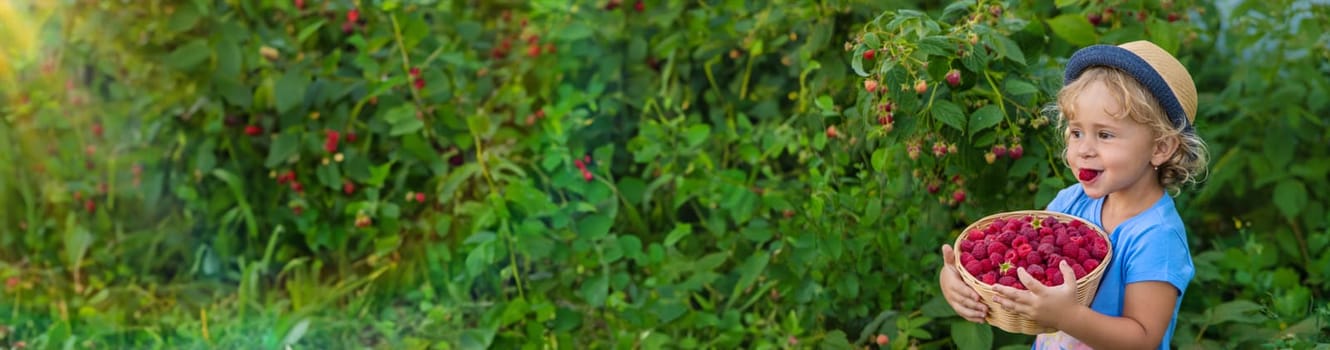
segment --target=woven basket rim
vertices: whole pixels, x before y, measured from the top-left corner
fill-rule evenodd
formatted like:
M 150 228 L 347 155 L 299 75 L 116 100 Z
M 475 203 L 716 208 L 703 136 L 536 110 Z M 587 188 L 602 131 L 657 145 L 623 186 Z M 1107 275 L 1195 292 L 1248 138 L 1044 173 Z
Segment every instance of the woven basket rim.
M 995 213 L 975 221 L 966 227 L 956 238 L 953 247 L 958 250 L 962 241 L 966 238 L 971 230 L 1001 218 L 1032 216 L 1036 218 L 1051 216 L 1065 222 L 1073 220 L 1081 222 L 1109 242 L 1109 248 L 1104 257 L 1103 262 L 1091 271 L 1087 271 L 1086 275 L 1076 281 L 1078 303 L 1088 306 L 1093 299 L 1103 275 L 1114 254 L 1108 233 L 1098 226 L 1087 220 L 1070 214 L 1044 210 L 1021 210 Z M 963 281 L 981 295 L 981 301 L 989 306 L 987 322 L 1009 332 L 1016 333 L 1031 334 L 1050 333 L 1058 330 L 1040 326 L 1035 321 L 1022 317 L 1016 313 L 1006 311 L 991 299 L 997 294 L 993 287 L 980 281 L 962 266 L 956 266 Z

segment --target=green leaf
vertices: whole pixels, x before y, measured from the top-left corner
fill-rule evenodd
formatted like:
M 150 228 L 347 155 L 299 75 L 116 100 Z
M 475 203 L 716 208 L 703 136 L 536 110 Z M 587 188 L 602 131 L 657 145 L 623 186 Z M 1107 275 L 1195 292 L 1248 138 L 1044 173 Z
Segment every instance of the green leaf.
M 612 225 L 612 219 L 608 216 L 604 214 L 593 214 L 579 221 L 578 226 L 580 236 L 590 240 L 597 240 L 606 237 Z
M 851 67 L 857 75 L 863 77 L 867 77 L 870 75 L 864 69 L 863 54 L 864 50 L 860 49 L 855 51 L 855 55 L 851 61 Z
M 884 170 L 886 166 L 887 158 L 887 152 L 886 148 L 878 148 L 872 153 L 871 164 L 874 170 L 880 172 Z
M 308 84 L 308 77 L 298 70 L 289 70 L 277 82 L 274 93 L 275 105 L 279 113 L 285 113 L 303 102 Z
M 1307 204 L 1308 196 L 1305 185 L 1300 181 L 1293 179 L 1289 179 L 1280 182 L 1275 188 L 1273 198 L 1276 206 L 1285 217 L 1289 220 L 1294 220 L 1301 212 Z
M 211 51 L 206 39 L 194 39 L 188 43 L 175 49 L 165 59 L 168 65 L 176 69 L 188 71 L 194 68 L 207 59 Z
M 305 334 L 309 330 L 310 320 L 307 318 L 300 321 L 287 332 L 282 342 L 282 347 L 288 347 L 297 343 Z
M 1170 23 L 1158 18 L 1153 18 L 1149 21 L 1148 28 L 1150 36 L 1150 40 L 1169 53 L 1176 53 L 1179 45 L 1179 40 L 1182 35 L 1186 35 L 1184 31 L 1179 30 Z
M 819 349 L 829 350 L 832 349 L 850 349 L 854 347 L 849 342 L 845 333 L 840 330 L 834 330 L 827 333 L 824 339 L 820 344 Z
M 694 124 L 689 126 L 684 135 L 687 142 L 690 147 L 696 147 L 704 142 L 710 136 L 711 128 L 709 124 Z
M 171 33 L 178 33 L 192 29 L 198 22 L 200 18 L 196 8 L 188 6 L 181 6 L 172 14 L 167 25 L 167 31 Z
M 310 36 L 317 32 L 317 30 L 325 24 L 327 20 L 325 19 L 321 19 L 314 23 L 307 26 L 298 34 L 297 39 L 297 43 L 302 43 Z
M 364 155 L 348 153 L 344 155 L 346 160 L 342 163 L 343 172 L 354 181 L 362 183 L 368 182 L 371 178 L 369 159 Z
M 1093 25 L 1089 22 L 1087 18 L 1079 13 L 1067 13 L 1051 19 L 1045 20 L 1057 36 L 1076 46 L 1086 46 L 1094 44 L 1096 40 L 1096 35 Z
M 870 32 L 865 35 L 864 40 L 864 44 L 867 49 L 874 50 L 881 47 L 881 43 L 878 37 L 875 33 Z
M 1227 322 L 1235 322 L 1254 323 L 1263 321 L 1266 318 L 1261 314 L 1262 306 L 1253 302 L 1246 300 L 1236 300 L 1213 307 L 1205 312 L 1207 324 L 1214 325 Z
M 966 350 L 969 349 L 992 349 L 993 333 L 990 325 L 980 324 L 967 321 L 954 321 L 951 325 L 951 335 L 958 349 Z
M 281 133 L 274 142 L 265 161 L 265 167 L 272 168 L 284 162 L 297 153 L 300 137 L 299 133 Z
M 1000 35 L 996 35 L 992 37 L 999 43 L 996 48 L 997 52 L 1004 57 L 1010 58 L 1013 61 L 1022 65 L 1027 64 L 1023 52 L 1017 43 L 1008 37 Z
M 216 44 L 217 64 L 217 70 L 213 76 L 227 79 L 235 79 L 240 75 L 243 60 L 240 51 L 240 49 L 236 43 L 226 40 L 221 40 Z
M 936 100 L 932 108 L 933 117 L 956 130 L 964 132 L 966 120 L 961 107 L 947 100 Z
M 1005 89 L 1008 94 L 1015 96 L 1020 96 L 1037 93 L 1038 89 L 1032 84 L 1023 80 L 1012 77 L 1006 80 L 1005 85 Z
M 991 104 L 981 108 L 973 113 L 970 118 L 969 125 L 969 135 L 972 136 L 979 132 L 992 127 L 996 125 L 1003 120 L 1003 115 L 1001 110 L 996 106 Z
M 1082 2 L 1082 0 L 1055 0 L 1055 6 L 1058 8 L 1064 8 L 1070 6 L 1076 5 Z
M 416 132 L 423 128 L 423 121 L 416 117 L 416 110 L 413 104 L 403 104 L 387 112 L 384 116 L 384 120 L 392 126 L 389 132 L 390 136 L 399 136 Z
M 583 282 L 581 289 L 582 296 L 591 307 L 599 307 L 603 306 L 608 292 L 609 276 L 605 274 L 598 274 Z
M 764 271 L 770 260 L 770 254 L 764 251 L 756 251 L 738 268 L 740 274 L 740 278 L 733 291 L 729 300 L 732 302 L 737 300 L 741 300 L 740 295 L 746 289 L 757 280 L 758 276 Z
M 676 244 L 680 240 L 687 236 L 691 235 L 692 231 L 692 224 L 676 224 L 675 228 L 668 234 L 666 238 L 664 243 L 666 247 L 670 247 Z

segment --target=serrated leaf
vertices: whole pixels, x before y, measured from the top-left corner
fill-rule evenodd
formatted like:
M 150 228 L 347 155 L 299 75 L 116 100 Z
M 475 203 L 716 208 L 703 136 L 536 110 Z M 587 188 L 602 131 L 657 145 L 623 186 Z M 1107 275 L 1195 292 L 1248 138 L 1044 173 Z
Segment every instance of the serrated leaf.
M 872 153 L 871 164 L 874 170 L 880 172 L 884 170 L 886 166 L 887 157 L 887 153 L 886 148 L 878 148 Z
M 711 132 L 711 127 L 707 124 L 693 124 L 685 131 L 684 135 L 687 142 L 690 147 L 696 147 L 706 141 Z
M 306 39 L 315 33 L 320 28 L 326 23 L 327 19 L 320 19 L 320 20 L 306 27 L 298 34 L 297 38 L 297 42 L 303 43 Z
M 964 132 L 966 120 L 961 107 L 947 100 L 939 100 L 934 102 L 932 109 L 932 114 L 934 118 L 955 129 Z
M 985 324 L 981 324 L 965 321 L 954 321 L 951 325 L 951 335 L 956 344 L 957 348 L 964 350 L 975 349 L 992 349 L 993 333 L 990 325 Z
M 866 49 L 874 50 L 881 47 L 881 43 L 876 33 L 869 32 L 864 37 L 864 45 L 868 48 Z
M 603 306 L 608 292 L 609 280 L 609 276 L 604 274 L 598 274 L 583 282 L 581 288 L 582 296 L 590 306 L 597 307 Z
M 1000 35 L 993 36 L 999 45 L 997 45 L 997 51 L 1004 57 L 1008 58 L 1017 63 L 1025 66 L 1026 62 L 1023 52 L 1017 43 L 1013 40 L 1006 36 Z
M 282 133 L 276 139 L 273 144 L 265 161 L 265 167 L 272 168 L 284 162 L 297 153 L 300 139 L 299 134 L 293 133 Z
M 1261 322 L 1264 318 L 1260 312 L 1263 306 L 1247 300 L 1236 300 L 1230 302 L 1224 303 L 1207 310 L 1206 315 L 1209 316 L 1207 323 L 1213 325 L 1228 322 Z
M 588 240 L 595 240 L 603 238 L 607 236 L 612 224 L 612 219 L 608 216 L 604 214 L 593 214 L 579 221 L 578 226 L 579 235 Z
M 867 77 L 870 75 L 863 69 L 863 59 L 862 50 L 855 50 L 855 56 L 852 58 L 851 63 L 852 68 L 856 74 L 862 77 Z
M 1004 88 L 1009 95 L 1020 96 L 1037 93 L 1038 89 L 1032 84 L 1020 79 L 1014 78 L 1010 78 L 1006 80 Z
M 1086 46 L 1094 44 L 1096 40 L 1096 34 L 1093 26 L 1086 17 L 1078 13 L 1067 13 L 1045 21 L 1051 28 L 1057 36 L 1076 46 Z
M 279 113 L 285 113 L 303 102 L 308 84 L 308 77 L 298 70 L 292 70 L 285 73 L 277 82 L 274 93 L 275 105 Z
M 194 39 L 188 43 L 173 50 L 165 59 L 166 64 L 176 69 L 189 71 L 194 68 L 207 59 L 211 51 L 206 39 Z
M 1149 21 L 1148 27 L 1150 36 L 1150 40 L 1161 48 L 1170 53 L 1175 53 L 1178 49 L 1180 37 L 1186 33 L 1179 30 L 1170 23 L 1158 18 L 1154 18 Z
M 1276 206 L 1285 217 L 1290 220 L 1294 220 L 1301 212 L 1307 204 L 1308 197 L 1305 185 L 1300 181 L 1292 179 L 1288 179 L 1280 182 L 1276 187 L 1274 191 L 1274 201 Z
M 1003 115 L 1001 110 L 995 105 L 988 105 L 977 110 L 971 115 L 968 128 L 969 135 L 973 136 L 979 132 L 992 127 L 996 125 L 1003 120 Z

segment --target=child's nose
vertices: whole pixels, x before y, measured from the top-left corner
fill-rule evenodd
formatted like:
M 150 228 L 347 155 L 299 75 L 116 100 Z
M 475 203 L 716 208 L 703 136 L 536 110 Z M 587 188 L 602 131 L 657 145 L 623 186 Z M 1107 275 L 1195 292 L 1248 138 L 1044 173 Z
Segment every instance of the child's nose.
M 1076 146 L 1076 151 L 1079 156 L 1083 158 L 1088 158 L 1094 156 L 1096 153 L 1096 146 L 1094 140 L 1091 138 L 1081 139 Z

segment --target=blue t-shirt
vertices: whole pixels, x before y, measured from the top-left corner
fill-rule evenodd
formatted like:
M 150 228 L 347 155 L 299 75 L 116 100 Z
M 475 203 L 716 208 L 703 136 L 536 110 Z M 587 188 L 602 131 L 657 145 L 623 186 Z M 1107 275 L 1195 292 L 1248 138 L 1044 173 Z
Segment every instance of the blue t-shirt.
M 1121 317 L 1123 312 L 1123 299 L 1127 284 L 1145 281 L 1162 281 L 1172 284 L 1179 293 L 1168 328 L 1158 348 L 1169 349 L 1182 299 L 1189 283 L 1194 276 L 1194 269 L 1183 223 L 1175 208 L 1172 198 L 1167 192 L 1148 209 L 1120 223 L 1109 235 L 1113 253 L 1112 260 L 1105 271 L 1091 307 L 1094 311 L 1110 316 Z M 1101 214 L 1105 198 L 1093 199 L 1085 193 L 1081 184 L 1077 183 L 1060 191 L 1045 209 L 1080 217 L 1103 228 Z M 1033 349 L 1060 348 L 1078 348 L 1075 340 L 1060 332 L 1038 336 Z

